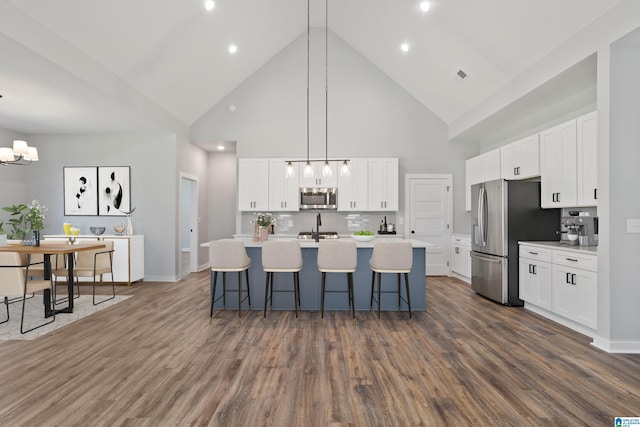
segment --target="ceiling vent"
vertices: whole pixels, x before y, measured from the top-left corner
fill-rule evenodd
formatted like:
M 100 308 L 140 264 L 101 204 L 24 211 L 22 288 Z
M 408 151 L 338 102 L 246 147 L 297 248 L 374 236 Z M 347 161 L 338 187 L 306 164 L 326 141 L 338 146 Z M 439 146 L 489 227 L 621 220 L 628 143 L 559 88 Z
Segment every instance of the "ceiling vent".
M 461 69 L 459 69 L 455 74 L 455 80 L 460 84 L 461 84 L 468 80 L 469 76 L 469 74 L 463 70 Z

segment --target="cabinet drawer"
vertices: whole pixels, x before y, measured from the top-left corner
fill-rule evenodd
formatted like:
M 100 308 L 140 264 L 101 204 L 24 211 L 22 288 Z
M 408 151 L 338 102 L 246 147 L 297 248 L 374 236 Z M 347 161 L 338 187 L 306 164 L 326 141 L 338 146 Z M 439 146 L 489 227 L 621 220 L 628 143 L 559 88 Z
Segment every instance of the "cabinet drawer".
M 538 247 L 525 245 L 520 245 L 519 252 L 520 258 L 524 258 L 532 260 L 545 261 L 550 262 L 552 259 L 552 253 L 551 249 L 546 249 Z
M 559 265 L 581 269 L 591 271 L 597 271 L 597 256 L 566 251 L 559 251 L 553 250 L 553 263 Z

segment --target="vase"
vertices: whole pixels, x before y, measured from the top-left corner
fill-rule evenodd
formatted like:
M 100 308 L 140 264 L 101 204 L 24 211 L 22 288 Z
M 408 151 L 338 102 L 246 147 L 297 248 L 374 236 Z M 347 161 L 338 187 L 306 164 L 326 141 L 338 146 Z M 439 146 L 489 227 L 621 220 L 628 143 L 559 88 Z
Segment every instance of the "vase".
M 32 246 L 40 246 L 40 230 L 32 230 Z
M 269 231 L 269 227 L 261 226 L 259 226 L 259 241 L 263 242 L 268 240 Z
M 133 227 L 131 217 L 131 215 L 127 215 L 128 224 L 127 225 L 127 235 L 129 236 L 133 236 Z

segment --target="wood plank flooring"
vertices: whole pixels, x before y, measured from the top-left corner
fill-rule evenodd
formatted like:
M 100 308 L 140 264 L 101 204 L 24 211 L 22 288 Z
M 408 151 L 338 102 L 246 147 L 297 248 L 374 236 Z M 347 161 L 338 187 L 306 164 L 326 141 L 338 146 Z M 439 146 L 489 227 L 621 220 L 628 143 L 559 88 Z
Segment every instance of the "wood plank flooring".
M 32 341 L 0 342 L 0 426 L 299 426 L 612 426 L 614 416 L 640 416 L 640 355 L 610 355 L 589 345 L 590 339 L 519 308 L 503 307 L 474 294 L 466 284 L 451 278 L 427 278 L 427 312 L 415 312 L 413 322 L 408 321 L 406 312 L 384 312 L 381 322 L 370 312 L 358 312 L 355 323 L 348 312 L 328 312 L 322 322 L 318 312 L 303 312 L 296 322 L 291 312 L 270 312 L 264 322 L 261 311 L 246 312 L 240 322 L 235 311 L 216 311 L 212 323 L 208 316 L 208 271 L 192 274 L 179 283 L 137 283 L 130 287 L 118 286 L 117 292 L 135 297 Z M 261 295 L 255 295 L 253 303 L 260 307 Z

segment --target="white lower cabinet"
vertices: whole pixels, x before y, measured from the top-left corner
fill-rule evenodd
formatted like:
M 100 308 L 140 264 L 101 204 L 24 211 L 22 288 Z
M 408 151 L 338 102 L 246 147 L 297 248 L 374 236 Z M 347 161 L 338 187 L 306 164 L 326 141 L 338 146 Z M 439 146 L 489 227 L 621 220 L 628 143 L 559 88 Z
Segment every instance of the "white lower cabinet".
M 520 244 L 519 271 L 519 284 L 520 298 L 525 301 L 525 307 L 562 323 L 583 333 L 589 333 L 597 328 L 597 254 L 560 249 L 556 249 Z M 585 330 L 582 326 L 590 329 Z
M 453 234 L 451 238 L 451 255 L 450 270 L 453 275 L 470 284 L 471 274 L 471 259 L 470 255 L 471 249 L 471 245 L 470 236 Z
M 519 286 L 520 299 L 548 310 L 552 310 L 552 276 L 551 263 L 539 260 L 522 258 L 522 255 L 519 261 L 519 273 L 520 277 Z

